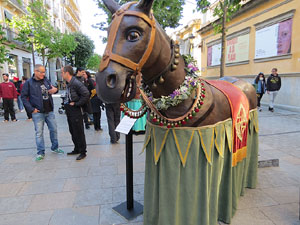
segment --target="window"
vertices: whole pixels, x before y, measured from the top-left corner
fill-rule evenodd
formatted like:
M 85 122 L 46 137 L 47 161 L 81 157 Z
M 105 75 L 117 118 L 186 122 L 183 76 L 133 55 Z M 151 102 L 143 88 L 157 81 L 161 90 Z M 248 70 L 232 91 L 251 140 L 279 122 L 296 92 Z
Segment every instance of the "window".
M 259 62 L 264 61 L 280 59 L 289 58 L 291 57 L 292 33 L 292 28 L 293 20 L 292 18 L 294 14 L 295 10 L 292 10 L 288 12 L 277 16 L 261 23 L 255 25 L 256 27 L 255 52 L 255 62 Z

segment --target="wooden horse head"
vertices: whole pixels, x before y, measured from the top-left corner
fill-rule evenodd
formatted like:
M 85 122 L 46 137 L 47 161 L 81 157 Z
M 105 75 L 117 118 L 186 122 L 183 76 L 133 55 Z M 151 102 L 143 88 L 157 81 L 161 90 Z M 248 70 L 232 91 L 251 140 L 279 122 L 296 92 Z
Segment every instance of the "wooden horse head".
M 176 78 L 172 74 L 165 78 L 165 74 L 170 72 L 181 63 L 183 65 L 179 72 L 184 73 L 184 61 L 179 56 L 179 50 L 174 47 L 173 43 L 155 20 L 151 10 L 153 0 L 141 0 L 139 3 L 131 2 L 120 7 L 114 0 L 102 0 L 113 15 L 111 23 L 108 30 L 108 41 L 100 66 L 100 71 L 96 77 L 98 95 L 105 103 L 124 102 L 129 101 L 135 96 L 136 88 L 136 75 L 142 72 L 144 84 L 158 91 L 152 90 L 154 95 L 158 96 L 168 94 L 174 90 L 173 86 L 179 85 L 183 81 L 184 77 Z

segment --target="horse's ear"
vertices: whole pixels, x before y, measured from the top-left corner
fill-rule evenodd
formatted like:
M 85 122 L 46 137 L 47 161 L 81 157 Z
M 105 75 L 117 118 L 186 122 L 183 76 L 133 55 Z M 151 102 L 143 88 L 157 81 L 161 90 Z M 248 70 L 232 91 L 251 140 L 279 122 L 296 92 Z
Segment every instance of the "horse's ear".
M 116 1 L 112 0 L 102 0 L 105 6 L 109 9 L 112 14 L 114 14 L 120 7 Z
M 155 0 L 140 0 L 137 6 L 140 9 L 146 14 L 149 15 L 150 11 L 151 11 L 152 5 L 154 1 Z

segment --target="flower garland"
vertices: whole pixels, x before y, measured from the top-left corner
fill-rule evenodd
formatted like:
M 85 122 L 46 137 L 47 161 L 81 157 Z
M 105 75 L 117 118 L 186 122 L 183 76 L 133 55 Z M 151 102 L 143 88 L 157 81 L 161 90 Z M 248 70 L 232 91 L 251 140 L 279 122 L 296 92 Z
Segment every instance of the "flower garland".
M 184 58 L 186 66 L 185 68 L 186 74 L 184 81 L 181 85 L 170 94 L 167 96 L 162 96 L 159 98 L 154 98 L 150 90 L 144 90 L 147 96 L 152 102 L 158 110 L 167 110 L 169 107 L 176 106 L 182 102 L 190 97 L 193 92 L 197 87 L 200 81 L 199 76 L 195 73 L 199 71 L 197 67 L 195 66 L 191 57 L 185 56 L 184 57 Z
M 204 103 L 203 101 L 205 97 L 205 91 L 204 84 L 195 72 L 199 71 L 197 67 L 191 62 L 194 62 L 193 57 L 183 56 L 185 62 L 186 68 L 185 66 L 186 75 L 183 84 L 181 84 L 179 88 L 173 91 L 170 95 L 159 98 L 153 98 L 152 94 L 149 90 L 147 91 L 140 88 L 143 104 L 138 110 L 132 110 L 128 108 L 125 104 L 121 104 L 120 110 L 124 112 L 125 115 L 131 118 L 140 118 L 146 113 L 147 109 L 150 110 L 150 118 L 151 122 L 160 126 L 165 126 L 168 128 L 183 126 L 187 123 L 187 121 L 193 118 L 200 109 Z M 167 109 L 171 106 L 176 106 L 182 102 L 186 99 L 190 97 L 194 90 L 196 90 L 195 100 L 190 110 L 180 117 L 172 119 L 164 116 L 158 110 Z

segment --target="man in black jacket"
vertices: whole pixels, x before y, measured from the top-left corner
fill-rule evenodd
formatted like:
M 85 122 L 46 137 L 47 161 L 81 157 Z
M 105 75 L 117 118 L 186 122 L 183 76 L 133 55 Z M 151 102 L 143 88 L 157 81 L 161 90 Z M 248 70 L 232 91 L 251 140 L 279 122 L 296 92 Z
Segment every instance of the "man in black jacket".
M 67 81 L 67 86 L 66 97 L 64 101 L 65 110 L 66 110 L 67 119 L 69 127 L 69 130 L 71 134 L 74 145 L 74 150 L 66 155 L 71 155 L 80 154 L 75 160 L 80 160 L 86 157 L 86 143 L 84 131 L 83 120 L 83 114 L 82 107 L 86 104 L 89 99 L 90 94 L 88 90 L 83 83 L 74 77 L 74 72 L 72 66 L 66 66 L 62 68 L 62 76 L 65 81 Z
M 274 110 L 274 102 L 279 90 L 280 90 L 281 86 L 281 79 L 278 74 L 277 72 L 277 68 L 273 68 L 272 70 L 272 74 L 268 77 L 267 82 L 267 93 L 269 94 L 270 100 L 269 107 L 269 111 L 273 112 Z

